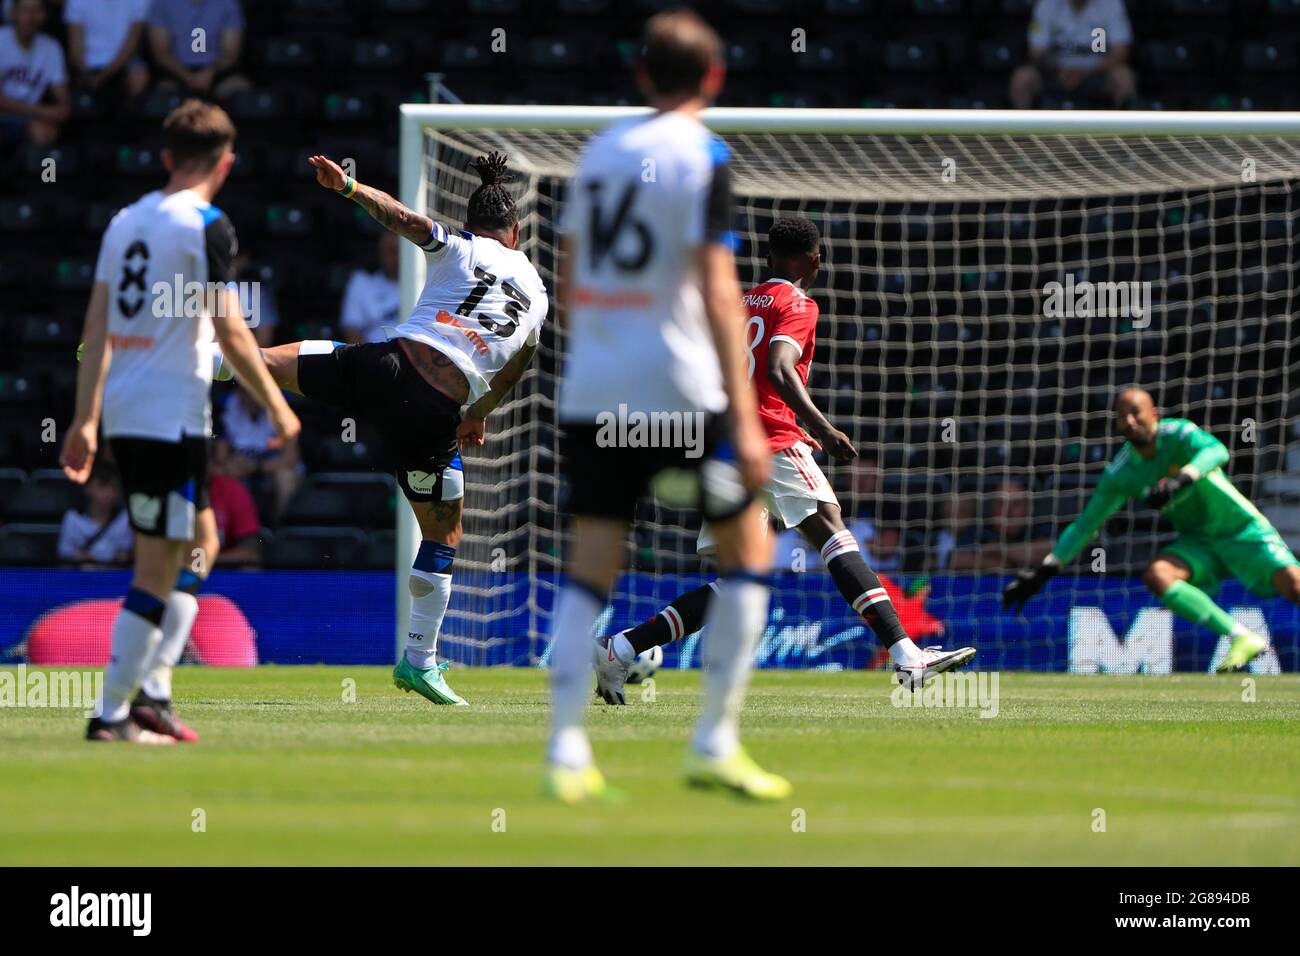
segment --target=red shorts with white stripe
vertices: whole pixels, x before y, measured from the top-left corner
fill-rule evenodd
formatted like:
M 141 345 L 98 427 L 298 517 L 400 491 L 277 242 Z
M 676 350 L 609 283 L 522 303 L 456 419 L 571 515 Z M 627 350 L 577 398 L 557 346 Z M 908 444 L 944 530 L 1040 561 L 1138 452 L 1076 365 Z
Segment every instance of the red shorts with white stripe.
M 795 528 L 816 511 L 819 502 L 838 504 L 836 496 L 824 474 L 813 458 L 811 447 L 802 441 L 773 454 L 771 477 L 758 496 L 773 517 L 778 518 L 785 528 Z M 707 522 L 702 526 L 697 543 L 697 552 L 705 554 L 711 553 L 716 545 Z M 765 529 L 768 515 L 764 515 Z

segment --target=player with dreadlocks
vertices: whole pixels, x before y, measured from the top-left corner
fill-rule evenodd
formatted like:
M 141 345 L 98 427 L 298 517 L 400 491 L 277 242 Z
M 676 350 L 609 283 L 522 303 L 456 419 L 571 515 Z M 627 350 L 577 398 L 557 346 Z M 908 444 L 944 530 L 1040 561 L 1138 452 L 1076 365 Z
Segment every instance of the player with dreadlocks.
M 772 472 L 761 494 L 768 516 L 799 532 L 818 551 L 844 599 L 890 652 L 899 682 L 912 689 L 922 686 L 938 673 L 963 665 L 976 655 L 974 648 L 919 648 L 907 635 L 884 587 L 862 556 L 857 541 L 844 524 L 837 498 L 811 452 L 823 449 L 836 460 L 850 460 L 858 455 L 848 435 L 835 428 L 818 408 L 805 388 L 814 352 L 819 308 L 809 292 L 821 268 L 820 234 L 816 224 L 804 217 L 777 218 L 768 234 L 768 279 L 744 293 L 749 374 L 757 395 L 759 415 L 772 452 Z M 683 594 L 658 613 L 637 626 L 599 639 L 594 653 L 598 695 L 609 704 L 625 704 L 624 686 L 632 663 L 641 652 L 685 637 L 703 627 L 717 581 Z M 704 523 L 696 550 L 710 556 L 716 548 L 709 524 Z
M 423 538 L 409 577 L 411 609 L 406 650 L 393 675 L 396 687 L 419 693 L 435 704 L 466 705 L 443 677 L 448 664 L 436 662 L 437 636 L 450 599 L 453 561 L 460 538 L 464 482 L 460 449 L 483 443 L 485 419 L 526 371 L 535 352 L 549 302 L 544 284 L 526 255 L 519 251 L 520 217 L 507 184 L 512 180 L 504 156 L 494 152 L 472 163 L 482 182 L 469 199 L 463 231 L 454 231 L 409 208 L 381 190 L 359 183 L 323 154 L 309 157 L 319 184 L 358 204 L 383 227 L 419 246 L 426 254 L 426 283 L 412 312 L 383 342 L 352 344 L 322 340 L 296 342 L 262 350 L 267 365 L 279 385 L 368 421 L 379 430 L 396 468 L 397 480 L 416 515 Z

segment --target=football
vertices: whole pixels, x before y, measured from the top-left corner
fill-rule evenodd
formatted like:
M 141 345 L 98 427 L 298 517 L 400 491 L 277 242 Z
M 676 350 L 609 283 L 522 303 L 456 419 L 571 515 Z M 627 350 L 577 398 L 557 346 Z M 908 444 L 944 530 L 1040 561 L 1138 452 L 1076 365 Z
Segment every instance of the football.
M 639 684 L 652 676 L 663 663 L 663 649 L 659 646 L 654 646 L 638 655 L 630 667 L 625 683 L 630 684 Z

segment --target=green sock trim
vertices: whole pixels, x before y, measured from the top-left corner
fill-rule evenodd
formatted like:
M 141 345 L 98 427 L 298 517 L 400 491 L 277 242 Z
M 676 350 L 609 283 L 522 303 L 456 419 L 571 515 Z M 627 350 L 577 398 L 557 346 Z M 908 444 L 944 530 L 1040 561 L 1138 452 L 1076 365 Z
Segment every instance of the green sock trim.
M 1170 586 L 1160 598 L 1161 602 L 1169 609 L 1191 623 L 1206 626 L 1221 635 L 1228 635 L 1237 624 L 1236 620 L 1220 608 L 1205 592 L 1183 580 L 1179 580 Z

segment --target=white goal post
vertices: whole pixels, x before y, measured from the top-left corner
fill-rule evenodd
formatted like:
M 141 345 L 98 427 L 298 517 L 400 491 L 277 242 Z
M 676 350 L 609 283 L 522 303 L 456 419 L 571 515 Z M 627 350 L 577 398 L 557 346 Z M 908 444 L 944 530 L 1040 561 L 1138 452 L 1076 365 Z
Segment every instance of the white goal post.
M 923 521 L 928 549 L 942 534 L 935 513 L 908 510 L 910 495 L 954 495 L 964 470 L 988 480 L 1027 467 L 1025 483 L 1068 468 L 1078 480 L 1062 482 L 1052 493 L 1081 489 L 1101 466 L 1091 447 L 1096 396 L 1115 383 L 1138 380 L 1159 355 L 1160 370 L 1181 382 L 1173 393 L 1174 411 L 1204 411 L 1222 364 L 1172 327 L 1154 334 L 1131 322 L 1134 346 L 1105 331 L 1062 321 L 1057 341 L 1043 343 L 1046 365 L 1014 348 L 988 352 L 987 362 L 1004 361 L 1005 379 L 974 375 L 979 349 L 1042 297 L 1043 276 L 1067 274 L 1154 281 L 1160 309 L 1198 334 L 1218 335 L 1229 304 L 1243 323 L 1264 322 L 1283 310 L 1294 313 L 1295 246 L 1300 234 L 1292 193 L 1300 174 L 1300 113 L 945 110 L 708 109 L 700 118 L 732 147 L 737 200 L 750 231 L 779 213 L 816 214 L 829 249 L 823 319 L 850 344 L 828 348 L 835 378 L 818 377 L 824 333 L 809 390 L 834 421 L 850 420 L 860 447 L 873 447 L 885 482 L 873 493 L 900 522 Z M 464 156 L 502 148 L 523 181 L 521 211 L 542 223 L 525 223 L 521 245 L 547 275 L 555 207 L 582 143 L 590 132 L 648 110 L 628 107 L 407 104 L 400 108 L 400 198 L 405 205 L 453 221 L 469 187 Z M 484 454 L 466 461 L 466 534 L 457 569 L 488 573 L 497 539 L 515 542 L 511 568 L 530 577 L 559 571 L 559 532 L 549 526 L 544 535 L 490 523 L 499 512 L 492 496 L 517 480 L 528 485 L 505 497 L 529 514 L 555 493 L 553 448 L 536 450 L 527 415 L 552 409 L 553 382 L 518 390 L 491 419 Z M 1268 431 L 1254 478 L 1280 477 L 1291 385 L 1289 372 L 1255 400 L 1233 393 L 1234 411 L 1257 412 Z M 511 614 L 481 595 L 454 594 L 442 641 L 474 646 L 469 660 L 491 662 L 492 621 Z M 1177 228 L 1191 232 L 1208 219 L 1208 229 L 1237 227 L 1241 247 L 1260 241 L 1263 258 L 1242 260 L 1229 293 L 1216 284 L 1222 243 L 1212 235 L 1205 260 L 1194 237 L 1149 251 Z M 418 539 L 410 507 L 398 507 L 396 648 L 403 648 L 409 604 L 406 577 Z M 965 410 L 952 418 L 978 448 L 972 458 L 899 425 L 923 414 L 939 422 L 954 407 Z M 415 245 L 402 244 L 402 311 L 409 314 L 423 282 L 423 259 Z M 933 330 L 877 363 L 869 350 L 893 345 L 888 319 L 902 314 Z M 1270 353 L 1267 335 L 1236 350 L 1233 374 L 1247 374 Z M 529 659 L 540 660 L 545 631 L 535 589 L 530 591 Z M 516 463 L 470 498 L 477 471 L 495 453 Z M 742 281 L 761 268 L 758 239 L 742 239 Z M 917 387 L 899 400 L 881 391 L 901 371 Z M 1075 229 L 1111 246 L 1077 253 Z M 1098 373 L 1102 353 L 1117 356 L 1113 381 Z M 636 596 L 630 602 L 642 618 L 658 606 Z M 1047 457 L 1026 451 L 1030 439 L 1052 450 Z M 897 356 L 917 360 L 909 369 L 892 364 Z M 1040 403 L 1030 393 L 1042 388 L 1053 397 Z M 509 436 L 493 447 L 493 425 Z M 1064 640 L 1044 630 L 1043 642 Z M 936 282 L 916 282 L 928 270 Z

